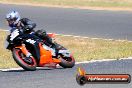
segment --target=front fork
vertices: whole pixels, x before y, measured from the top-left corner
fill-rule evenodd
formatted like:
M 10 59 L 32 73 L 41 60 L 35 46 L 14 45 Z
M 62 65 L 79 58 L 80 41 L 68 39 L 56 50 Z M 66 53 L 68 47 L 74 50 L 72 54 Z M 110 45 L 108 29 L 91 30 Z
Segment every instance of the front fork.
M 23 44 L 20 46 L 14 47 L 17 48 L 21 49 L 22 53 L 25 55 L 27 56 L 25 57 L 30 57 L 31 55 L 30 51 L 29 53 L 28 50 L 26 48 L 25 44 Z

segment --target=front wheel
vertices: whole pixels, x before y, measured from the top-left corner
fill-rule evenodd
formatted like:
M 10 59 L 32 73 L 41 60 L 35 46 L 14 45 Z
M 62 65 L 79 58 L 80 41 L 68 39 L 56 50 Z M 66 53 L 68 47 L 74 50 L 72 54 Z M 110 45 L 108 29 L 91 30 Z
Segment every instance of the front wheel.
M 36 62 L 35 58 L 31 56 L 32 57 L 27 58 L 22 52 L 20 49 L 18 49 L 14 48 L 12 52 L 13 57 L 15 61 L 19 66 L 28 71 L 32 71 L 36 70 L 37 65 Z M 27 60 L 26 61 L 26 59 L 27 59 Z
M 58 58 L 59 60 L 60 58 L 61 62 L 62 63 L 58 64 L 64 68 L 72 68 L 75 64 L 75 60 L 73 56 L 67 57 L 62 56 L 64 55 L 59 55 Z

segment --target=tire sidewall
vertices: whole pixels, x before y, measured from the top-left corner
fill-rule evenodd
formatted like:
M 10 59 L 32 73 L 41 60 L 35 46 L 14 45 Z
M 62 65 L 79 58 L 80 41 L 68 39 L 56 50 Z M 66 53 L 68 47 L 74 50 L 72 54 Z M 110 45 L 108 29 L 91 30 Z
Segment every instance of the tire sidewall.
M 58 59 L 62 60 L 61 61 L 61 63 L 59 65 L 65 68 L 72 68 L 75 64 L 75 60 L 73 56 L 68 57 L 72 59 L 70 62 L 69 62 L 63 59 L 63 57 Z

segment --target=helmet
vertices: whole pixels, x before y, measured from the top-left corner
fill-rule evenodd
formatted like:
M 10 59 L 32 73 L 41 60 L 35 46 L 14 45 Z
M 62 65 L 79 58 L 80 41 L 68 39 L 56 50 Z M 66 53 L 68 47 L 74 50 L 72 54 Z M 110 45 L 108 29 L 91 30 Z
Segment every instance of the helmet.
M 18 12 L 17 11 L 13 11 L 9 13 L 6 15 L 6 20 L 8 21 L 9 25 L 15 25 L 19 22 L 20 18 L 20 16 Z

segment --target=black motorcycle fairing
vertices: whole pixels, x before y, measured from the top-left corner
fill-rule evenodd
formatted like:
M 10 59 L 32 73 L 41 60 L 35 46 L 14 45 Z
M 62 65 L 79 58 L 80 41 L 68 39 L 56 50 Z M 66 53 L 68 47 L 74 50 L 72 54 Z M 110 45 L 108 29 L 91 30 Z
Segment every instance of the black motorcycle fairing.
M 13 48 L 22 44 L 25 44 L 27 49 L 28 51 L 29 49 L 29 52 L 33 55 L 37 62 L 38 64 L 40 60 L 40 53 L 39 44 L 42 40 L 38 37 L 32 34 L 22 34 L 24 35 L 20 35 L 15 38 L 14 39 L 11 43 L 10 42 L 7 48 L 7 49 L 12 50 Z M 8 38 L 10 38 L 9 35 Z
M 42 40 L 38 37 L 32 34 L 25 34 L 19 37 L 21 38 L 18 39 L 22 39 L 23 43 L 27 46 L 26 47 L 36 59 L 37 63 L 39 63 L 40 59 L 40 51 L 39 44 L 41 41 Z
M 32 55 L 36 60 L 37 62 L 37 64 L 39 64 L 40 58 L 40 53 L 39 44 L 37 43 L 32 44 L 28 42 L 25 41 L 24 44 L 25 44 L 27 49 Z

